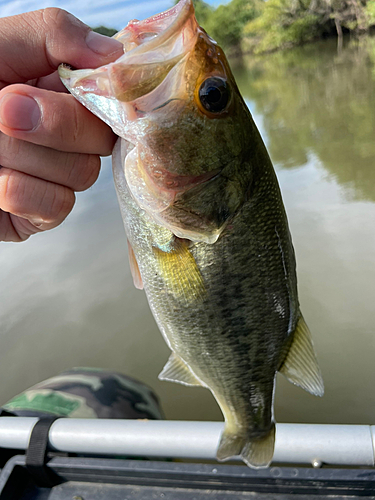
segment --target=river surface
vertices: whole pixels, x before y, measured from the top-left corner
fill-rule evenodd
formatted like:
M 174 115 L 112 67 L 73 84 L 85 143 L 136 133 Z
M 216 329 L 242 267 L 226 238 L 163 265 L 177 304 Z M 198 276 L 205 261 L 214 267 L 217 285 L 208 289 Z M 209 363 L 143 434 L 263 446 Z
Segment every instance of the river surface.
M 339 54 L 332 40 L 299 49 L 258 58 L 248 57 L 232 63 L 239 87 L 265 140 L 276 169 L 288 215 L 296 253 L 301 308 L 312 332 L 327 391 L 323 398 L 315 398 L 278 376 L 274 414 L 278 422 L 375 423 L 375 106 L 375 45 L 373 41 L 346 44 Z M 169 352 L 150 313 L 144 293 L 134 288 L 127 260 L 127 246 L 112 179 L 109 158 L 103 160 L 103 168 L 98 182 L 88 192 L 77 194 L 77 203 L 70 217 L 57 229 L 33 237 L 23 244 L 1 244 L 1 261 L 0 404 L 35 383 L 74 366 L 104 367 L 129 374 L 155 388 L 168 419 L 221 420 L 221 413 L 209 392 L 202 388 L 190 388 L 157 380 L 157 376 L 168 358 Z

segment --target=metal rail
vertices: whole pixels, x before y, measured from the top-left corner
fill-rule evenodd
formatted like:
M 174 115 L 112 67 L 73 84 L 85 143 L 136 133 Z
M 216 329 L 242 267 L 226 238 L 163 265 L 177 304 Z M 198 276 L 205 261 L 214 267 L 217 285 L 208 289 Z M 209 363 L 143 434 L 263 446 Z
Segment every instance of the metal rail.
M 167 457 L 215 460 L 216 450 L 224 423 L 216 422 L 168 421 L 85 419 L 62 418 L 53 423 L 49 435 L 49 441 L 51 448 L 57 451 L 73 453 L 116 456 L 120 455 L 154 457 Z M 323 463 L 333 465 L 374 466 L 375 426 L 361 425 L 290 424 L 289 424 L 277 424 L 274 462 L 300 464 L 311 464 L 318 466 Z M 38 419 L 22 417 L 5 417 L 0 419 L 0 447 L 25 450 L 28 445 L 31 432 Z

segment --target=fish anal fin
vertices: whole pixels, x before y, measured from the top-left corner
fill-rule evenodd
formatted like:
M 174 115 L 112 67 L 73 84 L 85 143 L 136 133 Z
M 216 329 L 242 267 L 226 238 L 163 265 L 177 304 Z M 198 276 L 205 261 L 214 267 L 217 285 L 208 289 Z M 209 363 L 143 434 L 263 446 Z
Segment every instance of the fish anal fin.
M 275 438 L 275 425 L 273 422 L 271 429 L 262 436 L 256 438 L 242 433 L 236 434 L 235 431 L 226 425 L 222 434 L 217 452 L 217 456 L 218 460 L 225 460 L 239 455 L 247 465 L 252 468 L 261 468 L 268 467 L 272 460 L 274 452 Z
M 170 291 L 175 297 L 185 303 L 190 304 L 197 300 L 202 300 L 206 293 L 205 285 L 200 271 L 192 254 L 189 249 L 185 240 L 176 238 L 173 248 L 167 251 L 164 251 L 154 246 L 153 250 L 158 262 L 161 275 Z
M 191 386 L 198 386 L 203 384 L 199 381 L 187 365 L 179 356 L 174 353 L 172 353 L 163 369 L 158 377 L 161 381 L 162 380 L 180 383 L 184 385 Z
M 128 242 L 128 252 L 130 268 L 134 284 L 134 286 L 138 289 L 142 290 L 143 288 L 143 283 L 138 264 L 135 256 L 134 251 L 129 241 Z
M 278 371 L 284 375 L 290 382 L 302 388 L 311 394 L 322 397 L 324 393 L 324 386 L 322 377 L 315 353 L 310 332 L 302 316 L 300 316 L 294 333 L 293 340 L 285 359 Z

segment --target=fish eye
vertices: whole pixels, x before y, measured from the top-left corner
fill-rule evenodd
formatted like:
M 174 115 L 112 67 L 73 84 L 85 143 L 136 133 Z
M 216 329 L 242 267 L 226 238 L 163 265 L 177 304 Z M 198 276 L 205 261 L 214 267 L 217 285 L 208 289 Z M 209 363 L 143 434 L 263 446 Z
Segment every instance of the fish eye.
M 226 108 L 229 101 L 230 94 L 228 85 L 224 79 L 219 77 L 210 77 L 205 80 L 201 85 L 198 92 L 199 96 L 200 102 L 204 109 L 212 113 L 219 113 L 223 112 Z

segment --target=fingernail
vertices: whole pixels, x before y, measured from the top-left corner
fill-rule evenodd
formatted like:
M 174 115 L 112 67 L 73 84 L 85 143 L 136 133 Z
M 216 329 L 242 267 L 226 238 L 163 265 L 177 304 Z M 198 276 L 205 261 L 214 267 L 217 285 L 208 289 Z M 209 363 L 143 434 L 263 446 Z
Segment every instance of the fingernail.
M 86 38 L 86 43 L 89 48 L 96 53 L 102 56 L 110 56 L 110 55 L 123 50 L 123 45 L 115 39 L 100 34 L 90 30 Z
M 29 218 L 30 221 L 33 225 L 34 226 L 39 229 L 42 229 L 43 227 L 46 223 L 44 220 L 37 217 L 35 218 Z
M 39 107 L 36 101 L 32 98 L 21 94 L 13 93 L 7 93 L 2 97 L 0 99 L 0 123 L 9 128 L 26 131 L 33 130 L 38 124 L 41 116 Z

